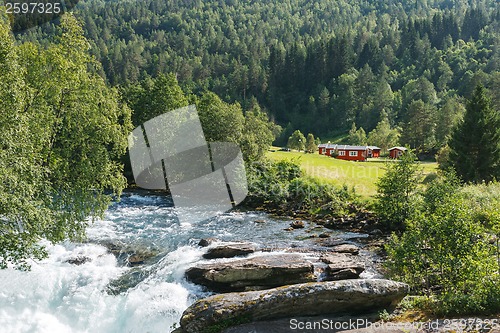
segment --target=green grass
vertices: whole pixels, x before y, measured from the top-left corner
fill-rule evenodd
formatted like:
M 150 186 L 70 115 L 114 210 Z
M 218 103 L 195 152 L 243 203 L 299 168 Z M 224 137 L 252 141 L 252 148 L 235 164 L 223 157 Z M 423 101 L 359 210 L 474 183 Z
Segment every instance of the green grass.
M 313 154 L 306 154 L 294 151 L 290 152 L 286 152 L 278 151 L 279 148 L 272 148 L 273 152 L 268 152 L 267 156 L 272 160 L 288 160 L 295 159 L 299 161 L 304 172 L 308 175 L 329 183 L 340 185 L 346 184 L 350 187 L 354 187 L 357 193 L 364 197 L 370 197 L 376 194 L 376 182 L 385 172 L 384 168 L 387 161 L 385 158 L 370 159 L 366 162 L 345 161 L 318 154 L 317 152 Z M 437 172 L 437 163 L 433 162 L 421 162 L 424 176 Z

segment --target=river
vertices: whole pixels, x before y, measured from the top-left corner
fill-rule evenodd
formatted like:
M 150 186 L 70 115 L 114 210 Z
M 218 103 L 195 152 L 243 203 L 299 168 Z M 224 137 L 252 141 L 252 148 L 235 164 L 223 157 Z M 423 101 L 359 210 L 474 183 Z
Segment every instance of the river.
M 8 333 L 65 333 L 90 332 L 94 333 L 131 332 L 170 332 L 177 324 L 183 311 L 198 298 L 209 295 L 199 287 L 184 280 L 184 272 L 190 266 L 202 260 L 203 249 L 197 246 L 200 239 L 211 237 L 224 241 L 251 241 L 270 248 L 283 248 L 313 246 L 312 242 L 303 240 L 309 236 L 314 224 L 306 222 L 306 228 L 287 232 L 282 230 L 290 225 L 290 220 L 275 218 L 261 212 L 229 212 L 212 219 L 192 224 L 179 224 L 173 211 L 171 199 L 165 196 L 151 195 L 140 192 L 128 192 L 123 194 L 121 201 L 112 205 L 107 211 L 104 219 L 94 222 L 87 230 L 88 241 L 81 243 L 48 244 L 49 258 L 39 262 L 33 262 L 31 271 L 25 272 L 9 269 L 0 271 L 0 331 Z M 142 265 L 131 267 L 124 264 L 124 259 L 109 252 L 110 246 L 126 249 L 137 249 L 156 254 Z M 334 231 L 332 237 L 341 240 L 363 235 Z M 78 265 L 67 262 L 77 258 L 85 258 L 85 262 Z M 377 274 L 368 270 L 367 276 Z

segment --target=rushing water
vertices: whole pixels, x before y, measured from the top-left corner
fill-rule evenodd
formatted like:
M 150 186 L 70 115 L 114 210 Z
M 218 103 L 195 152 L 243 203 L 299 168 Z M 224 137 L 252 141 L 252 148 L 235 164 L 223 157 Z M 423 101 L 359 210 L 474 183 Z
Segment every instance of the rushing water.
M 306 230 L 284 232 L 290 221 L 272 218 L 263 213 L 247 212 L 230 212 L 209 220 L 191 224 L 180 225 L 173 214 L 172 203 L 167 197 L 132 193 L 123 194 L 121 202 L 111 206 L 104 220 L 97 221 L 87 230 L 88 242 L 82 244 L 68 243 L 55 245 L 47 244 L 50 256 L 44 261 L 33 263 L 31 272 L 23 272 L 10 269 L 0 271 L 0 332 L 12 333 L 23 332 L 43 333 L 96 332 L 170 332 L 177 324 L 183 311 L 197 299 L 207 295 L 201 288 L 189 283 L 183 278 L 185 270 L 192 264 L 202 260 L 203 249 L 196 245 L 201 238 L 214 237 L 223 241 L 252 241 L 265 246 L 279 248 L 305 245 L 300 239 L 307 235 Z M 110 253 L 109 247 L 126 249 L 137 249 L 155 254 L 140 267 L 130 267 L 124 264 L 123 259 Z M 76 258 L 87 258 L 85 263 L 78 265 L 66 262 Z M 353 234 L 339 233 L 334 237 L 349 238 Z

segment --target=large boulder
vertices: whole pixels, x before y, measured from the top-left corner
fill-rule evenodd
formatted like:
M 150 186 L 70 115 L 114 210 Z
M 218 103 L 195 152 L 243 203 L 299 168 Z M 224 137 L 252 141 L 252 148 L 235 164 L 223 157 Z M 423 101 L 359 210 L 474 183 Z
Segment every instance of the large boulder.
M 247 255 L 255 252 L 257 248 L 255 244 L 249 243 L 228 243 L 222 244 L 209 248 L 203 256 L 206 259 L 229 258 L 234 258 L 232 257 Z
M 202 285 L 212 290 L 221 292 L 234 291 L 256 290 L 292 284 L 316 281 L 314 274 L 314 267 L 312 263 L 299 254 L 271 254 L 251 258 L 239 259 L 223 262 L 217 262 L 206 264 L 202 264 L 189 268 L 186 272 L 187 279 L 194 283 Z
M 197 333 L 217 327 L 220 329 L 241 323 L 304 316 L 313 316 L 337 314 L 358 314 L 380 310 L 388 308 L 396 304 L 408 293 L 409 287 L 405 284 L 388 280 L 374 279 L 358 279 L 354 280 L 348 280 L 324 282 L 315 282 L 286 286 L 267 290 L 221 294 L 202 299 L 190 306 L 183 314 L 181 320 L 181 326 L 184 333 Z

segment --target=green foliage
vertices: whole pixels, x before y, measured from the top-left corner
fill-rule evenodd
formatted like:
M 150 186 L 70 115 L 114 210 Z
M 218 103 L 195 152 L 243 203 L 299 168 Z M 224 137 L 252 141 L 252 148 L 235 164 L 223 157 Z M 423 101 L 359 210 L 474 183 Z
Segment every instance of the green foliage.
M 242 135 L 245 123 L 245 119 L 240 105 L 236 103 L 234 104 L 228 104 L 223 101 L 215 94 L 211 92 L 207 92 L 201 96 L 197 103 L 198 112 L 205 136 L 206 140 L 210 142 L 230 142 L 239 143 L 242 139 Z
M 377 183 L 377 201 L 375 207 L 377 213 L 382 222 L 390 229 L 400 229 L 404 228 L 407 222 L 412 219 L 417 212 L 419 199 L 419 184 L 421 176 L 421 169 L 415 160 L 416 156 L 412 151 L 408 151 L 398 160 L 387 162 L 386 173 L 381 177 Z
M 352 204 L 357 202 L 358 197 L 353 190 L 349 190 L 347 186 L 339 187 L 329 184 L 308 176 L 304 176 L 297 161 L 282 160 L 275 162 L 264 160 L 247 166 L 247 175 L 249 186 L 249 194 L 245 202 L 255 205 L 261 205 L 271 208 L 280 208 L 286 211 L 297 210 L 307 211 L 311 213 L 316 213 L 321 210 L 327 211 L 335 215 L 341 216 L 348 214 Z
M 245 113 L 245 120 L 240 146 L 246 161 L 257 161 L 264 158 L 265 154 L 281 131 L 281 127 L 270 121 L 265 113 L 261 111 L 257 104 L 250 110 Z
M 351 145 L 366 145 L 367 143 L 367 137 L 365 132 L 363 128 L 361 127 L 357 130 L 356 125 L 353 121 L 351 129 L 349 132 L 348 143 Z
M 413 100 L 408 107 L 407 121 L 405 122 L 403 130 L 402 141 L 408 143 L 418 152 L 427 152 L 436 147 L 436 139 L 435 135 L 436 129 L 436 125 L 437 109 L 430 104 L 425 103 L 421 100 Z
M 382 153 L 387 153 L 388 149 L 398 145 L 400 135 L 399 130 L 391 127 L 386 111 L 382 111 L 381 116 L 381 120 L 377 125 L 375 129 L 370 132 L 367 140 L 369 144 L 377 146 L 381 148 Z
M 450 146 L 446 145 L 440 148 L 435 156 L 436 161 L 438 164 L 440 169 L 443 170 L 447 170 L 451 168 L 450 157 Z
M 337 216 L 343 216 L 349 214 L 349 207 L 356 198 L 354 191 L 350 191 L 346 185 L 340 188 L 320 181 L 314 178 L 308 177 L 295 178 L 290 182 L 288 190 L 289 196 L 287 199 L 287 207 L 294 209 L 305 210 L 311 213 L 315 213 L 321 210 L 325 210 Z
M 278 205 L 286 202 L 286 199 L 289 195 L 289 184 L 292 180 L 302 177 L 302 172 L 299 165 L 294 161 L 288 161 L 284 160 L 276 162 L 272 162 L 268 160 L 261 161 L 252 163 L 247 166 L 248 192 L 247 202 L 262 204 L 269 202 Z
M 467 103 L 466 112 L 463 120 L 458 126 L 453 133 L 449 143 L 450 149 L 450 161 L 452 166 L 464 182 L 473 182 L 490 181 L 496 178 L 500 178 L 500 113 L 492 107 L 490 99 L 487 97 L 486 92 L 483 86 L 478 85 L 475 90 L 472 97 Z
M 300 130 L 295 130 L 289 138 L 288 140 L 287 147 L 291 149 L 295 149 L 299 151 L 303 150 L 305 149 L 306 139 Z
M 407 222 L 406 231 L 401 235 L 393 234 L 386 248 L 388 255 L 387 265 L 392 277 L 409 283 L 416 292 L 425 292 L 437 296 L 432 306 L 434 313 L 440 315 L 492 314 L 500 312 L 499 291 L 500 279 L 497 273 L 500 267 L 498 259 L 498 243 L 491 242 L 492 234 L 498 232 L 500 192 L 497 184 L 461 187 L 459 180 L 453 173 L 447 173 L 433 181 L 425 191 L 420 212 Z M 484 215 L 489 217 L 486 222 Z
M 441 201 L 455 195 L 460 188 L 460 180 L 453 171 L 445 171 L 442 175 L 437 177 L 430 183 L 425 192 L 423 196 L 424 200 L 424 207 L 427 212 L 431 213 L 437 210 L 438 206 L 441 206 Z
M 56 41 L 45 48 L 29 43 L 15 47 L 4 18 L 0 17 L 0 81 L 3 86 L 1 90 L 0 137 L 0 217 L 0 267 L 5 268 L 11 263 L 18 268 L 28 268 L 27 258 L 41 258 L 46 254 L 39 244 L 41 239 L 57 242 L 67 239 L 81 239 L 90 220 L 102 215 L 113 197 L 108 194 L 119 195 L 126 184 L 119 159 L 125 152 L 130 125 L 130 110 L 120 103 L 117 91 L 107 87 L 103 79 L 97 74 L 99 66 L 88 53 L 88 44 L 79 25 L 73 16 L 65 14 L 62 18 Z
M 319 145 L 318 141 L 320 140 L 316 139 L 315 141 L 314 135 L 311 133 L 309 133 L 307 137 L 306 142 L 305 148 L 306 152 L 311 153 L 315 153 L 318 149 L 318 145 Z
M 174 110 L 189 105 L 188 101 L 184 93 L 180 87 L 174 74 L 161 74 L 154 79 L 147 79 L 135 85 L 128 87 L 124 92 L 124 97 L 127 103 L 134 111 L 132 118 L 134 126 L 139 126 L 145 122 L 168 111 Z
M 280 134 L 281 128 L 270 121 L 265 113 L 261 111 L 259 106 L 256 102 L 244 115 L 241 106 L 237 103 L 230 104 L 225 102 L 218 96 L 211 92 L 206 92 L 199 97 L 194 95 L 189 96 L 189 100 L 196 103 L 199 116 L 207 141 L 233 142 L 239 144 L 241 148 L 246 161 L 254 161 L 262 158 L 274 140 L 276 135 Z M 160 75 L 153 79 L 148 78 L 135 85 L 130 86 L 124 90 L 124 98 L 133 110 L 133 118 L 134 126 L 138 126 L 146 121 L 169 111 L 186 106 L 190 103 L 184 92 L 180 86 L 174 74 Z
M 456 98 L 448 98 L 444 104 L 440 109 L 437 116 L 437 120 L 436 127 L 435 131 L 436 135 L 437 146 L 444 147 L 448 141 L 454 128 L 462 118 L 465 112 L 465 108 L 460 101 Z
M 287 2 L 223 1 L 192 1 L 187 4 L 182 0 L 147 0 L 138 2 L 96 0 L 89 2 L 80 2 L 75 11 L 82 21 L 96 59 L 102 63 L 102 72 L 112 85 L 128 85 L 169 72 L 174 72 L 182 87 L 197 95 L 204 91 L 212 91 L 227 102 L 239 102 L 244 110 L 256 99 L 273 120 L 285 127 L 289 122 L 292 129 L 325 137 L 348 131 L 353 121 L 367 132 L 372 131 L 380 120 L 381 110 L 387 112 L 391 127 L 402 126 L 408 121 L 408 106 L 414 101 L 422 100 L 430 108 L 443 108 L 449 98 L 469 97 L 476 84 L 482 81 L 494 94 L 498 75 L 498 11 L 494 1 L 452 2 L 445 0 L 414 2 L 392 0 L 380 3 L 365 0 L 341 1 L 328 0 L 322 1 L 291 0 Z M 18 36 L 21 40 L 42 39 L 53 34 L 54 23 Z M 436 150 L 440 148 L 451 124 L 438 119 L 436 134 Z M 450 119 L 460 112 L 459 108 L 446 108 Z M 280 145 L 285 145 L 291 132 L 284 135 Z M 335 21 L 324 13 L 333 13 Z

